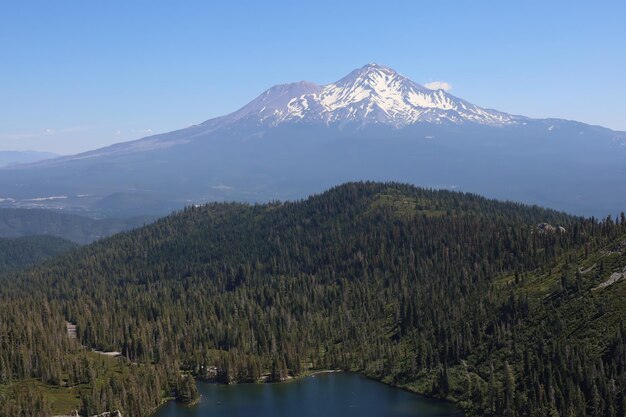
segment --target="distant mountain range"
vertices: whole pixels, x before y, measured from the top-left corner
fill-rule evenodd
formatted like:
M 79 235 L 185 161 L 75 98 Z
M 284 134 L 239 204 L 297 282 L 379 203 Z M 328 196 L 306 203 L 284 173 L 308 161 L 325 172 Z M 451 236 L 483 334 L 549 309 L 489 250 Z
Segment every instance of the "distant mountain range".
M 13 164 L 30 163 L 39 161 L 47 159 L 56 158 L 60 156 L 54 153 L 33 151 L 0 151 L 0 167 L 8 166 Z
M 396 180 L 428 187 L 465 190 L 492 197 L 542 205 L 578 214 L 604 216 L 626 210 L 626 133 L 561 119 L 531 119 L 477 106 L 441 90 L 431 90 L 381 65 L 369 64 L 326 86 L 305 82 L 274 86 L 236 112 L 183 129 L 110 146 L 85 153 L 2 169 L 0 173 L 0 204 L 13 207 L 56 207 L 97 212 L 106 215 L 159 214 L 190 204 L 214 200 L 265 201 L 276 199 L 297 199 L 339 183 L 352 180 Z

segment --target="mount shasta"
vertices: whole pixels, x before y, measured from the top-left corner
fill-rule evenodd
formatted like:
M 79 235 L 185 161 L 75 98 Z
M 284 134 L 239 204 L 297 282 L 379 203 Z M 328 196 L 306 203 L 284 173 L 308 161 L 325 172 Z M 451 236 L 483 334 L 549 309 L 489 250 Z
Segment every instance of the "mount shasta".
M 578 214 L 604 216 L 626 210 L 626 133 L 561 119 L 531 119 L 477 106 L 441 90 L 431 90 L 382 65 L 368 64 L 334 83 L 322 86 L 307 81 L 274 86 L 237 111 L 187 128 L 70 156 L 0 169 L 0 202 L 3 206 L 61 208 L 107 215 L 158 214 L 193 203 L 219 200 L 258 201 L 301 198 L 342 182 L 356 180 L 395 180 L 427 187 L 456 189 L 478 193 L 491 197 L 537 204 Z

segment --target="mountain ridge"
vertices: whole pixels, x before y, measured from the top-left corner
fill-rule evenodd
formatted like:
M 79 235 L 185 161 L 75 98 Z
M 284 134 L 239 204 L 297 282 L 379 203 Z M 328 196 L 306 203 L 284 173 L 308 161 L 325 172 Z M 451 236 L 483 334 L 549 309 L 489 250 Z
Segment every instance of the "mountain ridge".
M 31 150 L 23 151 L 14 151 L 6 150 L 4 151 L 0 151 L 0 168 L 5 167 L 9 167 L 14 166 L 18 164 L 27 164 L 44 160 L 48 159 L 57 158 L 61 156 L 54 153 L 48 152 L 44 152 Z

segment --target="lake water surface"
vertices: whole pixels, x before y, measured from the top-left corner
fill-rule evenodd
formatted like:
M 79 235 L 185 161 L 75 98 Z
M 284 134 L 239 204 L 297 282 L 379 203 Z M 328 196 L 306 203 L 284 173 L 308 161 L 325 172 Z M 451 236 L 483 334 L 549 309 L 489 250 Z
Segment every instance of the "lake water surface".
M 174 402 L 168 403 L 156 413 L 155 417 L 202 417 L 213 416 L 236 417 L 396 417 L 404 416 L 423 417 L 462 417 L 463 413 L 451 403 L 430 399 L 379 383 L 354 374 L 344 373 L 325 373 L 287 383 L 271 384 L 257 384 L 223 385 L 198 382 L 198 388 L 202 396 L 201 401 L 198 405 L 187 407 Z

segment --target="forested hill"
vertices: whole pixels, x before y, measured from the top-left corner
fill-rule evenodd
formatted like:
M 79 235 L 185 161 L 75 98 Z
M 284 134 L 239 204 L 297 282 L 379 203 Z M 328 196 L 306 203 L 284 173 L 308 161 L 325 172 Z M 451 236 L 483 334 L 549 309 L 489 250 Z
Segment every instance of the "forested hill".
M 51 210 L 33 209 L 0 208 L 0 237 L 9 238 L 44 235 L 58 237 L 81 244 L 85 244 L 122 231 L 142 226 L 154 219 L 150 217 L 140 217 L 124 219 L 115 219 L 111 218 L 101 219 L 95 219 L 83 216 Z
M 22 346 L 20 360 L 12 350 L 1 350 L 0 375 L 9 375 L 4 383 L 37 376 L 50 384 L 65 385 L 71 360 L 62 359 L 78 350 L 44 329 L 61 329 L 65 320 L 76 323 L 79 343 L 95 348 L 122 351 L 126 358 L 145 367 L 128 366 L 126 378 L 133 396 L 123 395 L 118 382 L 83 381 L 80 404 L 85 414 L 114 409 L 131 410 L 134 417 L 147 414 L 163 396 L 189 396 L 188 379 L 181 381 L 179 369 L 198 377 L 230 382 L 255 381 L 264 376 L 274 381 L 315 368 L 341 368 L 355 371 L 423 393 L 455 400 L 473 415 L 496 416 L 585 415 L 622 416 L 624 412 L 625 279 L 600 286 L 626 266 L 626 221 L 580 219 L 550 210 L 489 200 L 474 195 L 421 189 L 397 183 L 350 183 L 300 202 L 261 205 L 217 204 L 189 208 L 140 229 L 105 239 L 12 278 L 0 286 L 0 312 L 11 319 L 0 327 L 13 346 Z M 9 322 L 24 322 L 28 310 L 27 322 L 42 333 L 13 328 Z M 29 310 L 14 307 L 23 302 Z
M 27 267 L 70 250 L 79 246 L 74 243 L 60 238 L 49 236 L 29 236 L 18 238 L 0 238 L 0 274 L 5 272 Z

